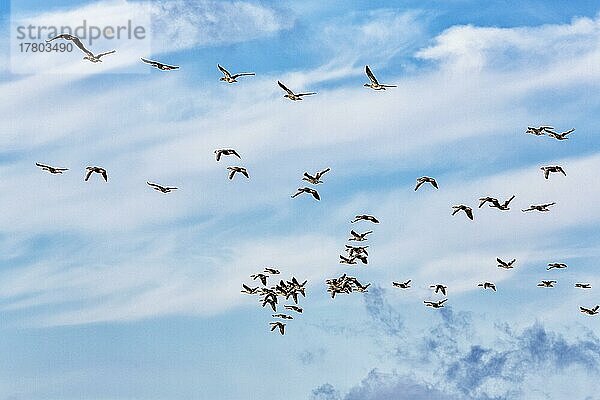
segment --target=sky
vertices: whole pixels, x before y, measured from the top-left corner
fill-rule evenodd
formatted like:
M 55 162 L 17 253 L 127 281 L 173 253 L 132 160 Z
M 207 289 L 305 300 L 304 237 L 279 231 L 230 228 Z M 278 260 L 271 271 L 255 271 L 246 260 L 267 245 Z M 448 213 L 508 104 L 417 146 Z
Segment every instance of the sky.
M 45 2 L 21 0 L 0 3 L 0 120 L 0 295 L 0 400 L 244 399 L 275 398 L 320 400 L 431 399 L 600 399 L 600 316 L 582 315 L 578 308 L 599 305 L 600 207 L 598 200 L 600 81 L 600 8 L 597 2 L 436 0 L 414 1 L 134 1 L 118 0 Z M 132 16 L 149 30 L 144 41 L 99 39 L 90 46 L 94 51 L 118 50 L 95 65 L 81 59 L 81 53 L 20 53 L 14 27 L 21 23 L 77 25 L 83 16 L 95 25 L 118 24 Z M 272 314 L 253 297 L 240 293 L 242 283 L 255 285 L 250 275 L 274 265 L 285 279 L 308 280 L 306 296 L 298 301 L 305 311 L 287 322 L 285 336 L 268 330 Z M 337 263 L 351 230 L 369 231 L 369 264 L 350 266 Z M 347 273 L 370 285 L 367 292 L 329 297 L 324 281 Z M 291 199 L 305 171 L 312 172 L 330 167 L 318 189 L 321 202 L 304 195 Z M 543 125 L 576 130 L 564 141 L 524 134 L 526 126 Z M 514 196 L 510 212 L 478 207 L 478 198 L 489 195 L 503 200 Z M 422 301 L 442 299 L 428 288 L 437 282 L 448 285 L 448 300 L 443 309 L 425 308 Z M 398 87 L 376 92 L 364 87 L 367 63 L 381 81 Z M 318 92 L 298 103 L 285 100 L 276 80 L 295 90 Z M 256 72 L 230 85 L 219 81 L 218 62 L 233 72 Z M 110 180 L 83 179 L 88 164 L 106 167 Z M 176 71 L 153 70 L 138 58 L 142 56 L 182 67 Z M 215 161 L 214 149 L 234 147 L 242 157 Z M 245 165 L 251 178 L 227 179 L 229 165 Z M 474 209 L 474 222 L 451 212 L 454 204 L 467 204 Z M 521 213 L 521 208 L 556 201 L 549 213 Z M 149 188 L 146 180 L 179 187 L 166 196 Z M 435 176 L 440 190 L 426 185 L 414 192 L 416 177 Z M 54 176 L 35 167 L 36 161 L 70 169 Z M 540 166 L 562 165 L 567 175 L 554 174 L 545 181 Z M 349 223 L 356 214 L 375 214 L 381 224 Z M 496 257 L 517 260 L 513 270 L 497 269 Z M 542 278 L 559 281 L 553 290 L 536 287 Z M 394 289 L 392 281 L 413 280 L 410 290 Z M 483 291 L 477 283 L 495 282 L 498 292 Z M 568 269 L 546 271 L 551 262 L 566 262 Z M 592 290 L 574 289 L 574 282 L 591 282 Z

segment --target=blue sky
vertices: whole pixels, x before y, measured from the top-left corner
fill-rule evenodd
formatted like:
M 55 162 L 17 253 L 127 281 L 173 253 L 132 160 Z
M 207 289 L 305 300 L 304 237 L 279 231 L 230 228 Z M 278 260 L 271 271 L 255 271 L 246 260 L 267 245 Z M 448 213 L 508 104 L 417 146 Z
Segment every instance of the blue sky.
M 598 247 L 600 146 L 597 141 L 600 79 L 600 7 L 594 1 L 402 1 L 392 2 L 350 1 L 157 1 L 146 3 L 153 25 L 151 48 L 101 41 L 93 48 L 117 47 L 117 53 L 100 65 L 86 64 L 77 54 L 18 55 L 10 45 L 10 19 L 69 21 L 94 7 L 94 17 L 104 21 L 136 10 L 142 3 L 121 0 L 92 2 L 62 1 L 49 8 L 45 1 L 1 2 L 3 36 L 0 66 L 0 117 L 4 122 L 0 142 L 0 294 L 0 399 L 246 399 L 279 397 L 320 400 L 381 399 L 598 399 L 600 368 L 600 319 L 579 314 L 578 307 L 599 305 Z M 284 276 L 310 280 L 303 315 L 288 323 L 285 337 L 269 332 L 270 313 L 238 290 L 265 266 L 277 266 Z M 371 234 L 369 265 L 347 268 L 337 262 L 351 228 L 370 229 L 370 225 L 352 226 L 349 219 L 364 211 L 382 219 Z M 370 284 L 369 293 L 329 298 L 323 281 L 347 272 Z M 232 146 L 239 151 L 252 179 L 227 181 L 226 161 L 215 163 L 213 149 Z M 291 197 L 303 173 L 329 166 L 332 170 L 318 189 L 323 201 Z M 548 123 L 560 130 L 577 128 L 566 142 L 523 134 L 525 127 Z M 449 300 L 444 310 L 425 309 L 421 301 L 434 297 L 427 286 L 438 281 L 449 285 Z M 489 195 L 503 199 L 517 195 L 509 213 L 476 207 L 478 197 Z M 376 93 L 364 88 L 364 64 L 369 64 L 381 81 L 398 85 L 396 89 Z M 217 62 L 234 71 L 254 71 L 257 75 L 228 86 L 218 80 Z M 298 90 L 314 90 L 319 94 L 296 104 L 282 98 L 277 79 Z M 109 171 L 109 183 L 82 181 L 86 165 L 102 165 Z M 151 71 L 136 60 L 143 56 L 182 66 L 174 72 Z M 452 204 L 467 203 L 475 208 L 475 221 L 450 216 Z M 522 214 L 521 207 L 556 200 L 550 214 Z M 147 179 L 181 188 L 165 197 L 144 186 Z M 52 176 L 35 168 L 37 161 L 71 168 L 63 176 Z M 436 176 L 441 188 L 413 191 L 416 177 Z M 543 180 L 540 166 L 561 164 L 568 173 Z M 514 271 L 496 269 L 495 257 L 518 260 Z M 497 283 L 498 293 L 482 292 L 475 284 L 487 280 Z M 411 291 L 394 290 L 391 281 L 413 279 Z M 560 282 L 552 291 L 535 287 L 542 278 Z M 567 262 L 568 270 L 545 271 L 548 262 Z M 579 281 L 591 282 L 594 289 L 579 292 L 572 285 Z M 64 73 L 41 70 L 48 64 Z

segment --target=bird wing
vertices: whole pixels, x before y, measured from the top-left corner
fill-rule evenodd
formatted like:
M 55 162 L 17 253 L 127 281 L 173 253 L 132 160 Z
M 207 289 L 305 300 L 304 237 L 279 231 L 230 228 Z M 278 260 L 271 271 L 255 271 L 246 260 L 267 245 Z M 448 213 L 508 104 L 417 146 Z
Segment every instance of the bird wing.
M 434 188 L 439 189 L 437 182 L 434 178 L 433 180 L 432 178 L 431 183 L 432 184 Z
M 502 265 L 506 265 L 508 264 L 499 258 L 497 258 L 497 262 Z
M 242 76 L 253 76 L 256 74 L 254 73 L 249 73 L 243 72 L 245 73 L 239 73 L 232 75 L 232 78 L 235 79 Z
M 241 159 L 241 156 L 236 152 L 238 151 L 232 150 L 232 154 L 236 156 L 240 159 Z
M 468 218 L 472 220 L 474 219 L 472 209 L 468 208 L 466 209 L 465 210 L 466 215 L 467 213 Z
M 249 175 L 246 169 L 242 169 L 240 172 L 247 178 L 249 178 Z
M 414 190 L 417 191 L 424 183 L 424 181 L 419 179 L 418 178 L 417 183 Z
M 292 91 L 279 81 L 277 81 L 278 85 L 285 91 L 290 95 L 294 96 L 295 95 Z
M 104 56 L 112 54 L 116 52 L 116 50 L 112 50 L 107 52 L 101 53 L 99 53 L 99 54 L 94 57 L 98 59 L 99 59 Z
M 303 96 L 314 95 L 318 93 L 314 92 L 307 92 L 305 93 L 300 93 L 296 95 L 296 96 L 300 97 Z
M 87 172 L 85 177 L 85 181 L 88 181 L 90 177 L 93 172 L 92 170 L 88 170 L 88 172 Z
M 330 171 L 330 168 L 327 168 L 321 171 L 316 173 L 315 178 L 318 179 L 326 173 Z
M 367 66 L 366 64 L 365 69 L 366 74 L 371 82 L 375 85 L 380 85 L 368 65 Z
M 86 48 L 85 47 L 79 38 L 75 36 L 67 34 L 62 34 L 48 40 L 48 42 L 52 41 L 59 38 L 66 40 L 71 41 L 82 51 L 87 55 L 93 57 L 94 57 L 93 53 Z
M 108 181 L 108 176 L 107 171 L 103 169 L 101 172 L 102 177 L 103 177 L 106 182 Z
M 157 67 L 161 64 L 155 61 L 143 58 L 140 59 L 145 63 L 146 63 L 155 67 Z
M 231 74 L 223 67 L 219 64 L 217 64 L 218 68 L 225 76 L 226 77 L 231 78 Z
M 232 169 L 229 175 L 229 178 L 230 180 L 233 179 L 234 176 L 236 171 Z
M 314 189 L 309 192 L 313 195 L 312 196 L 317 200 L 321 200 L 320 199 L 319 193 L 315 190 Z

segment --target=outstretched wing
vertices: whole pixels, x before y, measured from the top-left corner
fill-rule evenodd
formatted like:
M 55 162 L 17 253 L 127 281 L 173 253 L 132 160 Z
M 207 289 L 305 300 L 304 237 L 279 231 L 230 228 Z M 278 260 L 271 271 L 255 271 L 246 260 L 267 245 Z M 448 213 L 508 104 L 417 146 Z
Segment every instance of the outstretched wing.
M 294 96 L 295 95 L 292 91 L 279 81 L 277 81 L 278 85 L 285 91 L 290 95 Z
M 256 74 L 254 73 L 247 73 L 243 72 L 245 73 L 239 73 L 232 75 L 232 78 L 235 79 L 242 76 L 253 76 Z
M 327 168 L 323 170 L 319 172 L 317 172 L 316 176 L 315 174 L 316 179 L 320 179 L 320 177 L 324 175 L 326 173 L 330 171 L 330 168 Z
M 85 47 L 79 38 L 73 35 L 67 34 L 62 34 L 47 40 L 47 42 L 50 42 L 56 39 L 62 39 L 67 40 L 72 42 L 82 51 L 87 55 L 91 57 L 94 57 L 93 53 L 86 48 Z
M 115 50 L 111 50 L 113 51 L 109 51 L 107 52 L 101 53 L 95 56 L 95 57 L 99 59 L 104 56 L 115 53 L 117 51 Z
M 101 173 L 102 176 L 106 182 L 108 181 L 108 177 L 107 172 L 106 170 L 102 170 Z
M 368 65 L 365 66 L 365 71 L 367 75 L 371 82 L 375 85 L 380 85 Z
M 226 76 L 224 77 L 231 78 L 231 74 L 223 67 L 219 64 L 217 65 L 219 70 Z

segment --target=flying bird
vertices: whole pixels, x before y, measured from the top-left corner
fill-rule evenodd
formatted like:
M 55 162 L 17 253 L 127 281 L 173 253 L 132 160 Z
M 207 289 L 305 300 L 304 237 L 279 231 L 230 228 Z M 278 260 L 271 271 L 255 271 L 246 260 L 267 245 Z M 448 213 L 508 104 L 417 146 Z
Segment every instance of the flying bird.
M 242 284 L 243 288 L 243 290 L 241 290 L 241 293 L 250 294 L 257 294 L 259 289 L 259 287 L 256 287 L 252 288 L 245 284 Z
M 455 210 L 451 214 L 454 215 L 461 211 L 464 211 L 467 216 L 470 220 L 474 220 L 472 208 L 463 204 L 459 204 L 461 205 L 455 205 L 451 207 Z
M 369 231 L 362 233 L 358 233 L 353 230 L 351 230 L 350 234 L 353 236 L 347 240 L 352 241 L 364 241 L 369 240 L 365 237 L 369 234 L 373 233 L 373 231 Z
M 85 181 L 88 181 L 92 173 L 97 173 L 101 175 L 107 183 L 108 177 L 107 172 L 104 168 L 95 166 L 89 166 L 87 167 L 86 168 L 87 172 L 85 177 Z
M 45 41 L 49 43 L 57 39 L 62 39 L 70 41 L 74 43 L 82 52 L 86 54 L 82 59 L 95 63 L 102 62 L 101 58 L 107 55 L 117 52 L 114 50 L 102 53 L 95 55 L 89 50 L 85 47 L 79 38 L 73 35 L 67 34 L 61 34 Z
M 555 269 L 564 269 L 568 267 L 567 264 L 563 263 L 549 263 L 546 269 L 548 270 Z
M 430 289 L 434 289 L 434 293 L 436 293 L 440 292 L 444 295 L 448 294 L 447 293 L 446 289 L 448 287 L 442 284 L 433 284 L 435 285 L 430 285 Z
M 581 314 L 582 313 L 587 314 L 591 316 L 598 314 L 598 310 L 600 309 L 600 305 L 596 305 L 595 307 L 590 309 L 591 308 L 580 307 L 579 306 Z
M 39 163 L 34 164 L 43 170 L 48 172 L 52 174 L 62 174 L 63 172 L 68 170 L 68 168 L 63 168 L 55 167 Z
M 422 185 L 426 183 L 430 183 L 435 189 L 439 189 L 439 187 L 437 181 L 433 178 L 425 176 L 421 177 L 416 179 L 416 185 L 414 189 L 416 192 Z
M 555 165 L 557 166 L 546 166 L 539 168 L 543 171 L 545 179 L 549 179 L 550 172 L 551 173 L 561 173 L 565 176 L 566 176 L 566 172 L 564 170 L 561 166 Z
M 147 182 L 148 185 L 155 190 L 159 191 L 163 193 L 168 193 L 174 190 L 176 190 L 179 188 L 175 187 L 163 186 L 155 183 L 149 182 Z
M 488 282 L 482 282 L 484 283 L 480 283 L 476 286 L 481 287 L 485 290 L 486 289 L 492 289 L 495 293 L 496 291 L 496 287 L 494 283 Z
M 591 284 L 587 283 L 575 283 L 575 288 L 587 289 L 591 289 L 592 288 Z
M 479 208 L 483 207 L 486 203 L 499 204 L 499 203 L 498 199 L 491 197 L 488 196 L 486 197 L 479 198 L 480 203 L 478 207 Z M 492 206 L 491 204 L 490 207 Z
M 218 69 L 225 75 L 218 80 L 223 81 L 227 83 L 234 83 L 239 81 L 235 80 L 239 77 L 244 76 L 252 76 L 256 74 L 254 73 L 248 73 L 246 72 L 234 74 L 233 75 L 223 67 L 217 63 Z
M 264 273 L 269 273 L 267 274 L 275 275 L 280 274 L 280 271 L 276 269 L 267 267 L 264 269 Z
M 436 302 L 434 301 L 424 301 L 424 303 L 426 307 L 438 308 L 442 308 L 444 307 L 444 303 L 449 299 L 444 299 Z
M 314 189 L 307 187 L 301 187 L 303 188 L 298 188 L 296 193 L 291 196 L 293 198 L 297 197 L 298 196 L 303 193 L 307 193 L 313 196 L 315 200 L 320 200 L 320 197 L 318 192 Z
M 365 72 L 368 77 L 370 81 L 370 83 L 365 83 L 364 86 L 370 88 L 374 90 L 386 90 L 386 88 L 390 88 L 395 87 L 397 86 L 393 85 L 380 84 L 372 72 L 369 66 L 367 64 L 365 67 Z
M 143 58 L 140 59 L 145 63 L 150 65 L 160 70 L 165 71 L 176 70 L 180 68 L 179 66 L 170 65 L 161 63 L 161 62 L 151 60 Z
M 249 178 L 249 175 L 245 167 L 234 166 L 232 167 L 227 167 L 227 169 L 231 171 L 228 176 L 231 181 L 236 173 L 240 173 L 246 177 L 247 178 Z
M 289 315 L 280 313 L 276 314 L 272 314 L 272 317 L 275 318 L 279 318 L 287 320 L 289 320 L 293 319 L 293 317 Z
M 392 285 L 395 287 L 403 289 L 407 289 L 411 287 L 410 282 L 411 284 L 411 280 L 410 279 L 405 282 L 392 282 Z
M 324 174 L 330 171 L 330 168 L 327 168 L 323 170 L 318 172 L 313 176 L 304 171 L 304 174 L 302 180 L 305 180 L 314 185 L 319 185 L 317 184 L 323 183 L 320 179 Z
M 285 331 L 285 326 L 287 325 L 279 321 L 270 323 L 271 327 L 271 329 L 269 330 L 273 331 L 278 328 L 281 335 L 284 335 Z
M 566 131 L 559 133 L 553 132 L 548 132 L 548 136 L 561 141 L 564 140 L 568 140 L 568 139 L 567 135 L 571 134 L 574 130 L 575 132 L 575 128 L 573 128 Z
M 497 258 L 498 265 L 497 265 L 499 268 L 510 269 L 514 268 L 513 264 L 516 262 L 516 259 L 512 259 L 511 261 L 507 262 L 504 261 L 499 258 Z
M 303 100 L 302 97 L 305 96 L 318 94 L 315 92 L 300 93 L 296 94 L 279 81 L 277 81 L 278 84 L 287 94 L 283 96 L 293 101 L 296 101 Z
M 355 223 L 362 220 L 364 221 L 368 221 L 377 224 L 379 223 L 379 220 L 373 216 L 369 215 L 356 215 L 354 220 L 351 221 L 351 223 Z
M 553 202 L 551 203 L 547 203 L 539 205 L 530 205 L 529 208 L 525 209 L 522 209 L 522 212 L 528 212 L 533 211 L 546 212 L 551 211 L 547 208 L 556 204 L 557 203 Z
M 228 156 L 232 155 L 237 157 L 241 159 L 241 156 L 233 149 L 218 149 L 214 151 L 214 152 L 216 156 L 216 161 L 220 161 L 221 157 L 224 156 Z
M 528 127 L 525 133 L 530 134 L 537 135 L 535 136 L 540 136 L 551 132 L 554 128 L 550 126 L 542 126 L 538 127 Z
M 303 313 L 303 309 L 301 307 L 294 305 L 284 305 L 284 308 L 288 310 L 294 311 L 298 313 Z
M 509 205 L 515 197 L 515 195 L 513 195 L 503 203 L 501 205 L 497 200 L 488 206 L 491 208 L 496 208 L 502 211 L 510 210 Z
M 553 288 L 555 283 L 557 283 L 557 281 L 553 280 L 542 280 L 541 282 L 537 284 L 538 287 L 551 288 Z
M 267 280 L 268 276 L 264 274 L 260 273 L 256 274 L 254 274 L 250 276 L 253 280 L 255 280 L 259 279 L 264 286 L 268 285 L 267 284 Z
M 356 259 L 356 257 L 346 257 L 342 255 L 340 255 L 340 264 L 344 264 L 353 265 L 357 264 Z

